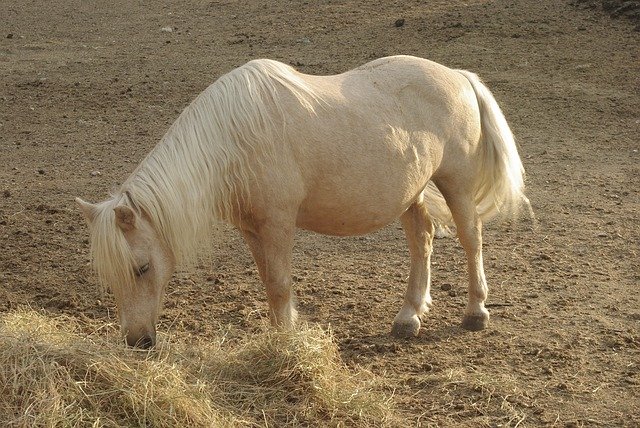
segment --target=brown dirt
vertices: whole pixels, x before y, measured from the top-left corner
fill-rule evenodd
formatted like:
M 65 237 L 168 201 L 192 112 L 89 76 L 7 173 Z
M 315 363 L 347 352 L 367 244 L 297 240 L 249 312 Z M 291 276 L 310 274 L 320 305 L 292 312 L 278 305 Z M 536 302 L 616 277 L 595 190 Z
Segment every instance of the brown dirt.
M 571 0 L 571 4 L 578 7 L 583 8 L 600 9 L 609 14 L 613 18 L 626 17 L 636 24 L 635 31 L 640 31 L 640 1 L 630 0 Z
M 60 0 L 44 4 L 35 1 L 6 4 L 1 8 L 0 71 L 0 311 L 26 304 L 83 318 L 113 320 L 111 297 L 101 295 L 88 266 L 87 231 L 72 197 L 100 200 L 130 173 L 191 99 L 221 74 L 257 56 L 278 59 L 311 73 L 337 73 L 383 55 L 407 53 L 477 72 L 485 79 L 504 109 L 519 142 L 528 177 L 529 194 L 540 224 L 534 231 L 526 220 L 514 226 L 488 224 L 485 235 L 485 254 L 492 318 L 489 330 L 471 333 L 458 328 L 466 298 L 464 256 L 456 240 L 438 240 L 434 255 L 434 307 L 417 340 L 393 340 L 388 334 L 393 316 L 400 305 L 408 271 L 408 251 L 397 223 L 371 236 L 339 239 L 300 232 L 295 253 L 295 282 L 304 318 L 333 327 L 345 362 L 369 367 L 383 379 L 409 426 L 638 426 L 640 422 L 640 375 L 639 222 L 640 44 L 632 22 L 555 0 L 366 2 L 325 0 L 314 2 L 158 2 L 152 5 L 121 1 L 101 3 Z M 236 232 L 224 229 L 211 264 L 176 276 L 171 284 L 161 328 L 199 335 L 213 335 L 220 324 L 231 324 L 250 332 L 259 329 L 266 312 L 265 298 L 249 253 Z

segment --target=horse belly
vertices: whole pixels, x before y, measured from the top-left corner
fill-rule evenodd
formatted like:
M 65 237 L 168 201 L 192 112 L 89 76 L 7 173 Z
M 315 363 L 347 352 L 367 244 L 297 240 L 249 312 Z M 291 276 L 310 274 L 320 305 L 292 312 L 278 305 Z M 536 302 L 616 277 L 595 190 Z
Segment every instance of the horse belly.
M 353 171 L 347 174 L 333 175 L 317 182 L 309 190 L 298 211 L 297 222 L 298 227 L 327 235 L 344 236 L 367 234 L 388 225 L 402 214 L 415 200 L 421 192 L 428 179 L 428 172 L 424 170 L 418 172 L 404 165 L 393 171 L 379 167 L 377 171 Z
M 370 212 L 363 216 L 360 210 L 356 208 L 349 210 L 345 207 L 336 208 L 328 207 L 301 207 L 297 220 L 297 227 L 326 235 L 341 236 L 363 235 L 372 232 L 381 228 L 393 221 L 399 214 L 395 213 L 377 212 Z

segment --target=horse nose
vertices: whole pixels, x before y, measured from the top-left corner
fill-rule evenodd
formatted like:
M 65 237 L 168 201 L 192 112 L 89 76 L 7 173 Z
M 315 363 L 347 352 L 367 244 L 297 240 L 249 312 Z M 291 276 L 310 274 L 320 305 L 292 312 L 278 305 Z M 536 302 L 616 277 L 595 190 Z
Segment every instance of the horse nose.
M 139 337 L 138 336 L 126 335 L 126 341 L 128 346 L 147 350 L 155 346 L 155 337 L 150 336 L 145 334 Z

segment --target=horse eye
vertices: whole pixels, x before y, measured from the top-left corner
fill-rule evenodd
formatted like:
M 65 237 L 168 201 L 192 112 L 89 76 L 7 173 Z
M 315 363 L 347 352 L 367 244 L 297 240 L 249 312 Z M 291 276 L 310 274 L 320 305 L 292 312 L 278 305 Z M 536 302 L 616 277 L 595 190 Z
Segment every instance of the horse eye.
M 138 268 L 135 273 L 137 277 L 139 277 L 149 270 L 149 263 L 146 264 Z

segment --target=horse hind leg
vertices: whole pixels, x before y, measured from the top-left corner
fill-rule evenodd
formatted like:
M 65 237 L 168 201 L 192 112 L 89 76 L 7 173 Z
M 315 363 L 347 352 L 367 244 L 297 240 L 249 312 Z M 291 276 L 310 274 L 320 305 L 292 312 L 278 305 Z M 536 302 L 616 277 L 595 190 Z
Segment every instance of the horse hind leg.
M 468 301 L 462 323 L 463 328 L 474 331 L 481 330 L 487 327 L 489 322 L 489 313 L 485 306 L 488 293 L 488 289 L 483 266 L 482 243 L 482 223 L 477 211 L 471 192 L 464 186 L 460 186 L 461 183 L 438 182 L 437 184 L 443 195 L 449 207 L 456 225 L 458 238 L 466 254 L 469 278 L 468 293 Z
M 413 203 L 400 219 L 408 241 L 411 259 L 409 281 L 402 308 L 395 317 L 392 329 L 392 335 L 399 337 L 410 337 L 417 336 L 421 325 L 421 316 L 428 312 L 429 308 L 432 304 L 430 293 L 430 259 L 432 251 L 432 242 L 434 234 L 433 222 L 429 216 L 424 201 Z

